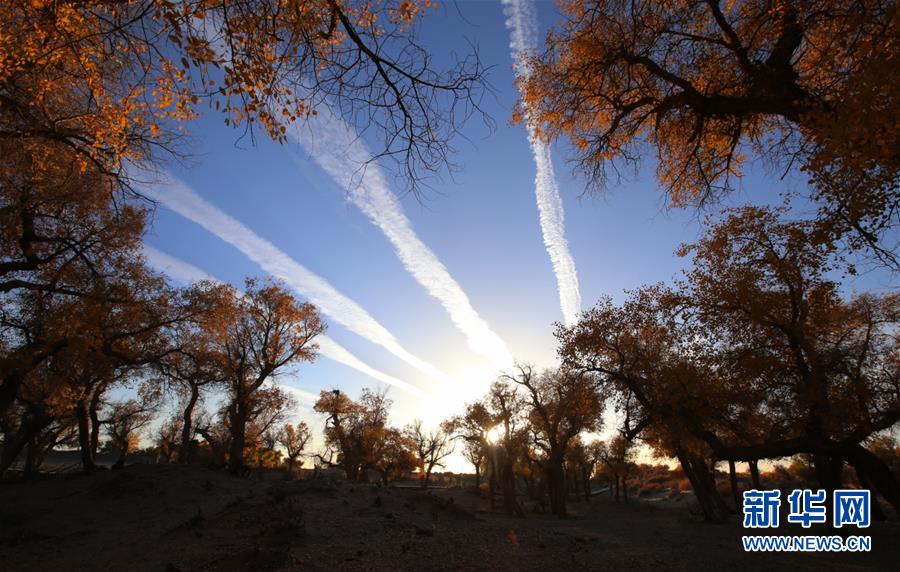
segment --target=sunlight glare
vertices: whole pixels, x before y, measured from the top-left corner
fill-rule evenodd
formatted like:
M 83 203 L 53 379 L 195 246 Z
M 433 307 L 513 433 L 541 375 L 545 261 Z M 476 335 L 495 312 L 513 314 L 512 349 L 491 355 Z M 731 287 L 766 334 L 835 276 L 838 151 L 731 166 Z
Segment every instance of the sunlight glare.
M 487 441 L 491 444 L 495 444 L 499 442 L 502 436 L 502 429 L 500 425 L 496 425 L 491 429 L 487 432 L 486 437 Z

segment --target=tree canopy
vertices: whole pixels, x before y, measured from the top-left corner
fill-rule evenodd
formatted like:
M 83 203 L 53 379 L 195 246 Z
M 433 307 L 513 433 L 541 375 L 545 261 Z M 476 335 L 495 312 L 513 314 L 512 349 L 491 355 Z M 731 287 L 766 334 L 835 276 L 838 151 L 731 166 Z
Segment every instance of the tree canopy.
M 124 166 L 152 158 L 155 151 L 172 152 L 186 125 L 206 107 L 219 111 L 227 124 L 250 133 L 255 125 L 275 140 L 285 140 L 290 123 L 313 117 L 321 106 L 331 106 L 355 128 L 376 127 L 383 143 L 375 154 L 395 158 L 411 182 L 417 180 L 422 170 L 437 170 L 447 165 L 451 138 L 464 118 L 479 111 L 484 70 L 475 53 L 459 59 L 445 70 L 436 69 L 429 54 L 416 41 L 415 20 L 432 5 L 431 0 L 359 2 L 328 0 L 194 0 L 186 2 L 151 0 L 62 2 L 18 0 L 2 4 L 0 15 L 0 139 L 35 150 L 50 143 L 72 150 L 82 168 L 91 165 L 103 173 L 122 175 Z
M 890 2 L 781 1 L 773 2 L 698 0 L 651 2 L 566 0 L 562 5 L 566 20 L 547 36 L 547 50 L 528 61 L 533 70 L 524 80 L 518 118 L 532 124 L 547 137 L 567 136 L 580 156 L 580 166 L 594 184 L 604 186 L 610 172 L 645 161 L 652 152 L 659 181 L 674 205 L 705 203 L 732 189 L 752 156 L 766 157 L 783 170 L 797 165 L 809 175 L 812 197 L 820 206 L 820 232 L 858 248 L 864 246 L 896 269 L 891 232 L 897 222 L 900 157 L 896 126 L 898 122 L 898 79 L 883 71 L 897 67 L 897 6 Z

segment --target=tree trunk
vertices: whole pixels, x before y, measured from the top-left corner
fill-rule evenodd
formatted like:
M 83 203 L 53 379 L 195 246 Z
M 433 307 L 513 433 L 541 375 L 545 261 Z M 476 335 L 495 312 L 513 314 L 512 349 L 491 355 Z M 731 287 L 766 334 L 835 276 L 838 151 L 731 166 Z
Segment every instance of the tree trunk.
M 178 463 L 189 463 L 193 456 L 192 437 L 192 417 L 193 411 L 199 398 L 199 386 L 192 384 L 190 397 L 183 412 L 183 425 L 181 435 L 181 441 L 178 454 Z
M 25 478 L 31 479 L 37 476 L 37 472 L 40 465 L 40 444 L 38 438 L 37 432 L 34 432 L 29 440 L 27 447 L 26 459 L 23 474 Z
M 30 438 L 30 431 L 24 420 L 22 424 L 11 438 L 6 439 L 3 444 L 2 453 L 0 453 L 0 477 L 2 477 L 6 472 L 15 462 L 22 450 L 28 445 Z
M 480 467 L 479 463 L 474 465 L 475 471 L 475 487 L 476 489 L 480 489 L 481 479 Z
M 562 459 L 556 459 L 551 457 L 548 462 L 548 466 L 545 471 L 546 476 L 548 483 L 551 511 L 556 516 L 563 518 L 567 517 L 566 502 L 566 489 L 565 472 L 562 463 Z
M 496 503 L 495 492 L 498 487 L 498 471 L 496 459 L 496 452 L 494 452 L 494 458 L 491 464 L 491 472 L 489 482 L 489 491 L 490 505 L 492 509 L 496 508 Z
M 615 501 L 619 503 L 620 497 L 620 492 L 619 477 L 617 473 L 614 473 L 613 477 L 614 477 L 615 497 Z
M 127 443 L 122 449 L 120 453 L 119 457 L 115 463 L 112 468 L 115 469 L 119 469 L 124 467 L 126 458 L 128 452 Z
M 900 515 L 900 484 L 890 469 L 882 460 L 859 444 L 850 447 L 845 459 L 854 467 L 863 470 L 866 476 L 876 489 L 894 508 Z
M 548 480 L 541 470 L 534 478 L 536 482 L 535 489 L 536 487 L 535 498 L 539 501 L 540 513 L 546 513 L 547 509 L 545 498 L 549 496 L 548 487 Z
M 705 519 L 712 522 L 724 522 L 729 511 L 719 497 L 714 485 L 710 486 L 712 480 L 707 467 L 703 459 L 696 457 L 691 457 L 681 449 L 676 449 L 676 456 L 681 464 L 683 471 L 691 483 L 692 488 L 704 514 Z
M 591 491 L 590 478 L 593 469 L 582 468 L 582 478 L 583 490 L 586 502 L 590 502 Z
M 69 343 L 64 339 L 49 342 L 44 339 L 39 338 L 33 340 L 24 347 L 0 360 L 0 369 L 3 373 L 0 383 L 0 417 L 4 416 L 13 405 L 19 393 L 20 388 L 25 379 L 33 370 L 41 365 L 46 359 L 62 349 Z
M 834 490 L 841 488 L 842 484 L 842 473 L 844 461 L 838 458 L 822 455 L 814 455 L 813 458 L 816 477 L 820 487 L 828 491 L 828 498 L 831 498 Z
M 0 384 L 0 416 L 4 415 L 13 405 L 18 395 L 19 389 L 25 378 L 25 373 L 10 360 L 3 360 L 0 364 L 7 373 L 4 375 Z
M 230 443 L 225 438 L 220 439 L 213 435 L 209 430 L 209 428 L 204 428 L 198 427 L 196 432 L 200 435 L 207 441 L 214 459 L 214 463 L 221 467 L 226 465 L 228 448 L 230 447 Z
M 99 445 L 99 438 L 101 425 L 99 417 L 99 410 L 102 393 L 102 388 L 98 385 L 90 402 L 89 409 L 89 413 L 91 429 L 90 428 L 91 435 L 90 440 L 92 456 L 96 458 Z
M 862 487 L 869 490 L 870 492 L 872 515 L 875 520 L 880 521 L 886 520 L 886 516 L 881 507 L 881 505 L 877 498 L 877 492 L 871 482 L 871 481 L 865 471 L 859 467 L 854 467 L 858 479 Z
M 537 500 L 537 480 L 532 472 L 524 477 L 528 498 L 533 500 Z
M 48 454 L 56 445 L 56 441 L 60 435 L 56 434 L 50 444 L 39 443 L 36 449 L 36 454 L 34 462 L 34 470 L 39 471 L 45 461 Z
M 716 483 L 714 470 L 710 468 L 710 466 L 705 463 L 703 458 L 695 455 L 691 461 L 695 468 L 695 473 L 707 489 L 709 495 L 717 511 L 723 515 L 723 520 L 730 514 L 735 512 L 728 506 L 719 494 Z M 714 467 L 716 463 L 710 463 Z
M 234 474 L 239 474 L 243 472 L 244 466 L 243 456 L 244 452 L 246 437 L 246 415 L 240 405 L 236 405 L 230 415 L 231 447 L 230 445 L 228 462 L 229 470 Z
M 83 471 L 87 474 L 91 474 L 97 469 L 94 460 L 90 422 L 88 409 L 88 405 L 82 400 L 77 403 L 75 407 L 75 413 L 78 429 L 78 439 Z
M 736 474 L 736 468 L 734 460 L 728 460 L 731 493 L 735 504 L 735 509 L 738 513 L 742 512 L 742 505 L 738 488 L 738 482 Z
M 762 488 L 761 486 L 759 470 L 758 465 L 758 460 L 752 460 L 748 462 L 749 470 L 751 477 L 752 482 L 754 489 L 760 490 Z
M 295 458 L 289 456 L 287 459 L 287 473 L 290 478 L 294 478 L 294 470 Z
M 511 463 L 504 463 L 501 470 L 501 486 L 503 494 L 504 504 L 504 508 L 508 514 L 512 514 L 521 517 L 525 515 L 516 498 L 515 474 Z

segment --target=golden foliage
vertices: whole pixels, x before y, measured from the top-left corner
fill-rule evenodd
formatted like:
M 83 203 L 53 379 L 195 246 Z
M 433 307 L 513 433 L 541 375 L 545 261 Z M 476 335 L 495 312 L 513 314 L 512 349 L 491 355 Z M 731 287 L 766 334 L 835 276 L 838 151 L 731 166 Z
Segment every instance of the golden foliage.
M 854 233 L 857 244 L 873 248 L 884 260 L 897 262 L 886 247 L 878 247 L 879 234 L 896 224 L 900 175 L 900 111 L 898 74 L 887 72 L 898 67 L 898 5 L 873 1 L 846 3 L 833 0 L 768 2 L 701 0 L 637 3 L 620 0 L 565 0 L 562 5 L 567 20 L 547 38 L 548 51 L 530 60 L 532 71 L 522 82 L 522 100 L 515 119 L 532 123 L 545 137 L 567 136 L 581 155 L 581 166 L 596 184 L 605 184 L 608 168 L 636 162 L 651 151 L 656 155 L 658 179 L 674 205 L 701 203 L 731 189 L 750 154 L 769 157 L 786 166 L 794 163 L 806 170 L 816 188 L 826 232 L 835 237 Z
M 118 173 L 124 164 L 147 161 L 156 147 L 168 151 L 204 106 L 222 112 L 226 124 L 247 130 L 258 124 L 275 141 L 285 140 L 289 123 L 316 114 L 316 107 L 329 99 L 347 96 L 372 106 L 407 111 L 413 93 L 400 84 L 421 82 L 419 88 L 455 91 L 453 81 L 443 85 L 422 61 L 393 62 L 375 40 L 401 36 L 423 10 L 434 5 L 433 0 L 386 0 L 355 2 L 332 0 L 192 0 L 184 2 L 148 0 L 62 2 L 17 0 L 0 4 L 0 135 L 4 138 L 56 140 L 78 151 L 82 168 L 93 161 L 103 172 Z

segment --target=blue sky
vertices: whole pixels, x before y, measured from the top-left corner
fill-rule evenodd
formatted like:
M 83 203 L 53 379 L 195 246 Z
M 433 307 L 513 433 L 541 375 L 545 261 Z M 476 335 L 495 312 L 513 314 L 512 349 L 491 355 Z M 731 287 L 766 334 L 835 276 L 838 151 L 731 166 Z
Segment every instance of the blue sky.
M 442 304 L 408 271 L 388 237 L 352 200 L 352 193 L 298 140 L 279 145 L 258 136 L 255 145 L 221 123 L 221 117 L 210 113 L 191 125 L 190 160 L 169 170 L 184 186 L 325 281 L 386 329 L 401 348 L 447 375 L 441 380 L 327 316 L 329 337 L 368 367 L 430 393 L 430 400 L 393 386 L 394 421 L 400 425 L 420 416 L 430 423 L 459 410 L 463 403 L 483 394 L 502 360 L 479 354 Z M 492 66 L 490 77 L 495 93 L 484 100 L 486 110 L 497 122 L 493 133 L 474 120 L 455 143 L 460 170 L 433 185 L 421 201 L 406 195 L 399 204 L 421 243 L 438 259 L 483 322 L 466 331 L 496 335 L 516 359 L 542 366 L 552 365 L 556 354 L 551 323 L 563 320 L 556 276 L 543 240 L 535 194 L 535 164 L 525 128 L 508 122 L 516 99 L 510 41 L 502 5 L 492 2 L 462 2 L 430 13 L 421 25 L 421 38 L 438 57 L 454 49 L 464 53 L 467 40 L 476 45 L 485 64 Z M 555 146 L 554 163 L 559 192 L 565 211 L 565 233 L 580 285 L 581 307 L 586 309 L 604 294 L 621 300 L 624 290 L 673 278 L 686 263 L 672 254 L 680 243 L 698 238 L 701 227 L 696 210 L 667 211 L 654 177 L 652 159 L 645 162 L 635 179 L 614 187 L 606 194 L 584 196 L 584 182 L 574 177 L 564 147 Z M 161 203 L 145 243 L 220 280 L 240 285 L 245 276 L 266 276 L 264 269 L 235 247 Z M 361 388 L 383 384 L 368 374 L 323 356 L 280 379 L 284 385 L 312 393 L 336 387 L 356 396 Z M 772 201 L 790 182 L 780 181 L 757 165 L 725 204 Z M 555 3 L 540 2 L 536 14 L 543 31 L 555 21 Z M 888 279 L 876 274 L 859 279 L 852 289 L 886 289 Z M 404 187 L 385 175 L 390 192 L 401 193 Z M 307 403 L 301 407 L 300 417 L 314 420 Z

